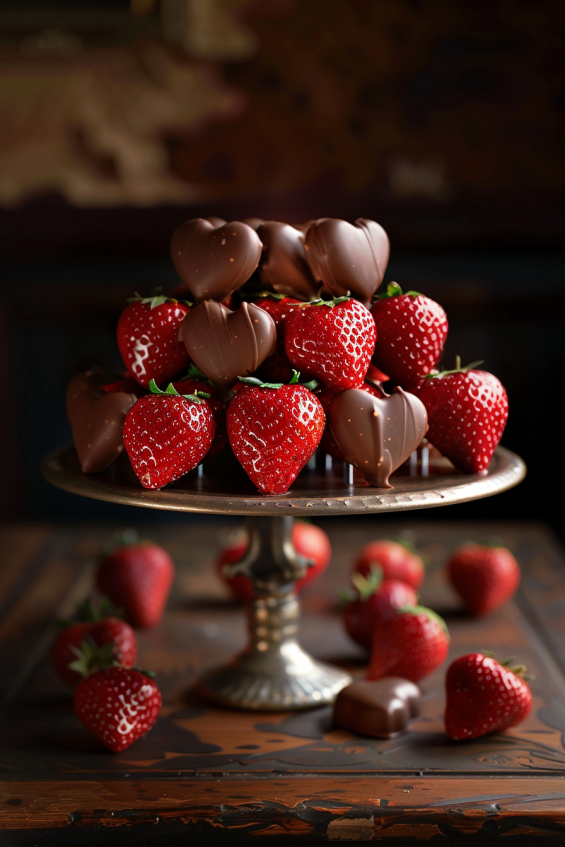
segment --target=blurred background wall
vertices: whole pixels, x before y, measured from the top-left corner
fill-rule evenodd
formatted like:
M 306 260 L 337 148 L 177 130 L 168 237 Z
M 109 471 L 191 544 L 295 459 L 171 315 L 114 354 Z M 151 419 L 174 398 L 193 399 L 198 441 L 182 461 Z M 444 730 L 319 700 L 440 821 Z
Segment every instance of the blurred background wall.
M 392 255 L 387 278 L 439 300 L 449 314 L 450 332 L 443 361 L 483 359 L 510 391 L 510 420 L 502 443 L 522 454 L 531 468 L 527 482 L 514 491 L 486 502 L 429 512 L 430 518 L 458 517 L 547 518 L 561 531 L 561 503 L 548 489 L 560 476 L 561 416 L 557 409 L 565 357 L 564 147 L 565 131 L 565 12 L 557 0 L 151 0 L 46 3 L 0 2 L 0 352 L 3 364 L 1 516 L 4 520 L 89 518 L 126 519 L 126 510 L 56 492 L 40 480 L 40 457 L 71 436 L 64 414 L 64 392 L 71 375 L 94 362 L 120 367 L 113 328 L 126 296 L 176 282 L 167 248 L 173 229 L 186 218 L 214 214 L 229 219 L 251 216 L 297 222 L 321 216 L 376 218 L 391 235 Z M 147 511 L 147 521 L 164 515 Z

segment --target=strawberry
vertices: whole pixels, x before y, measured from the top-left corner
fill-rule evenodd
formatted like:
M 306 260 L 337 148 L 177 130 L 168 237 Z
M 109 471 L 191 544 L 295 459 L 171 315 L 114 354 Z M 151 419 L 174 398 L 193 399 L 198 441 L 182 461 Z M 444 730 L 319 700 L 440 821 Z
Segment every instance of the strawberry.
M 326 423 L 324 434 L 320 443 L 321 448 L 335 459 L 339 461 L 344 461 L 343 455 L 336 443 L 328 423 Z M 332 401 L 340 392 L 323 385 L 317 395 L 326 415 L 326 422 L 328 422 L 329 409 Z M 365 381 L 359 388 L 377 397 L 381 398 L 385 396 L 384 392 L 378 387 Z
M 343 598 L 348 602 L 343 611 L 345 630 L 354 641 L 367 650 L 371 649 L 374 630 L 378 621 L 386 620 L 394 616 L 397 610 L 405 606 L 417 606 L 418 598 L 416 592 L 405 583 L 398 580 L 383 579 L 382 569 L 376 567 L 369 575 L 367 579 L 358 573 L 353 573 L 352 578 L 356 591 L 344 593 Z
M 343 390 L 362 386 L 374 350 L 376 335 L 375 323 L 368 309 L 359 302 L 347 297 L 341 297 L 331 301 L 314 301 L 296 309 L 285 319 L 285 348 L 288 358 L 296 368 L 313 375 L 329 387 Z
M 158 489 L 179 478 L 199 464 L 211 447 L 215 433 L 214 417 L 211 407 L 205 400 L 211 397 L 207 392 L 197 395 L 179 395 L 171 383 L 166 391 L 160 391 L 152 380 L 149 387 L 153 393 L 142 398 L 130 409 L 125 418 L 123 428 L 124 444 L 134 471 L 143 486 L 149 489 Z
M 143 396 L 146 392 L 144 388 L 138 383 L 128 371 L 124 376 L 113 381 L 100 386 L 101 390 L 107 393 L 116 393 L 121 392 L 133 394 L 139 397 Z
M 479 361 L 461 369 L 459 356 L 454 370 L 428 375 L 418 395 L 428 411 L 429 427 L 426 438 L 461 471 L 473 473 L 486 473 L 494 451 L 502 436 L 508 416 L 508 401 L 505 389 L 495 376 L 485 371 L 474 369 Z
M 418 292 L 410 291 L 404 294 L 398 283 L 392 282 L 387 286 L 387 292 L 376 296 L 371 310 L 377 329 L 377 340 L 373 358 L 377 368 L 381 369 L 395 382 L 409 391 L 416 390 L 426 375 L 432 371 L 440 358 L 448 331 L 447 317 L 442 307 L 434 301 Z
M 183 370 L 188 365 L 189 356 L 179 334 L 180 326 L 190 307 L 186 304 L 156 293 L 152 296 L 145 298 L 136 293 L 120 316 L 117 328 L 117 341 L 120 353 L 126 366 L 140 384 L 148 388 L 152 379 L 166 382 Z
M 119 667 L 110 667 L 85 678 L 76 688 L 74 698 L 75 712 L 87 730 L 113 752 L 119 752 L 127 748 L 140 737 L 150 730 L 156 721 L 162 705 L 161 693 L 153 679 L 138 670 Z
M 520 571 L 517 561 L 509 550 L 504 547 L 467 543 L 457 549 L 448 563 L 448 576 L 453 586 L 462 598 L 467 609 L 473 615 L 483 615 L 493 611 L 514 595 L 520 582 Z
M 391 579 L 403 581 L 417 591 L 421 587 L 425 574 L 425 568 L 423 560 L 417 554 L 412 545 L 404 541 L 378 540 L 369 543 L 362 548 L 355 561 L 353 570 L 364 577 L 368 576 L 373 568 L 379 566 L 382 570 L 384 579 Z
M 174 577 L 174 564 L 168 552 L 161 547 L 148 541 L 140 541 L 134 536 L 121 542 L 110 552 L 102 558 L 97 571 L 97 584 L 100 591 L 109 597 L 113 603 L 123 608 L 125 616 L 131 625 L 141 627 L 152 627 L 161 620 Z
M 394 617 L 378 621 L 374 630 L 371 655 L 367 679 L 379 679 L 385 676 L 397 676 L 406 678 L 416 682 L 429 674 L 443 663 L 448 654 L 449 644 L 449 634 L 445 623 L 441 617 L 431 610 L 421 606 L 407 606 L 395 613 Z
M 135 663 L 138 647 L 134 631 L 126 622 L 106 612 L 104 606 L 100 612 L 95 612 L 89 600 L 80 605 L 75 620 L 63 623 L 63 627 L 51 647 L 51 658 L 54 669 L 62 680 L 70 686 L 76 685 L 82 677 L 97 670 L 110 659 L 126 667 L 131 667 Z M 84 655 L 86 662 L 80 672 L 68 666 L 76 663 L 79 652 Z
M 241 379 L 247 386 L 236 393 L 228 406 L 227 417 L 227 427 L 229 442 L 238 460 L 250 478 L 261 491 L 272 494 L 285 493 L 318 446 L 324 430 L 325 418 L 322 406 L 310 389 L 316 387 L 318 383 L 298 384 L 299 375 L 296 371 L 289 385 L 263 383 L 254 377 Z
M 295 299 L 287 296 L 268 292 L 261 292 L 254 297 L 252 302 L 269 313 L 273 319 L 277 328 L 283 325 L 287 317 L 301 305 L 301 301 Z
M 453 740 L 472 739 L 493 732 L 498 732 L 518 724 L 528 716 L 532 707 L 532 695 L 524 674 L 525 667 L 521 666 L 512 669 L 508 666 L 512 659 L 500 664 L 491 654 L 471 653 L 455 660 L 449 667 L 446 677 L 446 692 L 445 727 L 448 734 Z
M 293 525 L 292 538 L 293 545 L 297 553 L 309 559 L 313 560 L 314 564 L 307 569 L 306 575 L 294 583 L 294 592 L 298 593 L 308 584 L 317 578 L 326 569 L 331 557 L 331 546 L 327 535 L 320 527 L 300 521 L 295 521 Z M 221 579 L 226 583 L 234 595 L 243 602 L 255 598 L 252 582 L 245 576 L 241 574 L 231 577 L 226 577 L 223 573 L 224 565 L 234 563 L 241 559 L 247 549 L 247 539 L 244 533 L 235 537 L 228 547 L 224 548 L 217 561 L 216 566 Z
M 219 397 L 217 389 L 211 381 L 191 362 L 189 366 L 187 376 L 172 383 L 177 392 L 182 395 L 195 395 L 203 399 L 209 406 L 213 414 L 215 429 L 214 439 L 211 447 L 205 458 L 207 460 L 218 454 L 225 446 L 227 442 L 227 436 L 225 419 L 226 415 L 226 406 Z

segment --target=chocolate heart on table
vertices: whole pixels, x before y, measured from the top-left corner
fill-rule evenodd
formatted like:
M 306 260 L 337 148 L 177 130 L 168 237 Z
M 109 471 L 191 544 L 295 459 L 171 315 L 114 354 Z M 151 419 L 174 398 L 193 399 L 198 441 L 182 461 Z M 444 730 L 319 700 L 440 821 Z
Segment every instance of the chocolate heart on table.
M 384 229 L 374 221 L 360 218 L 353 225 L 341 219 L 322 218 L 312 224 L 306 233 L 305 248 L 312 273 L 337 297 L 345 295 L 349 292 L 364 303 L 368 303 L 383 280 L 390 252 L 389 239 Z
M 173 235 L 171 245 L 171 255 L 176 269 L 196 303 L 206 299 L 223 300 L 244 283 L 258 265 L 261 253 L 261 243 L 255 231 L 244 222 L 231 222 L 218 226 L 214 223 L 221 219 L 205 219 L 200 218 L 187 221 L 178 228 Z
M 332 401 L 329 412 L 331 432 L 346 462 L 355 466 L 370 484 L 380 488 L 391 488 L 389 477 L 410 455 L 420 444 L 428 428 L 426 408 L 417 397 L 396 387 L 392 394 L 383 398 L 377 398 L 360 389 L 350 389 L 341 393 Z
M 411 720 L 421 714 L 421 695 L 417 686 L 409 680 L 399 677 L 385 677 L 375 681 L 357 680 L 344 688 L 338 693 L 334 707 L 334 723 L 359 735 L 382 738 L 392 738 L 407 729 Z
M 262 242 L 263 247 L 259 270 L 261 278 L 266 285 L 270 286 L 278 293 L 304 300 L 316 299 L 321 285 L 314 278 L 309 268 L 304 247 L 304 233 L 292 226 L 281 222 L 269 221 L 258 227 L 257 233 Z
M 255 371 L 259 366 L 274 350 L 277 337 L 276 326 L 271 316 L 258 306 L 244 302 L 239 309 L 233 312 L 221 304 L 208 299 L 189 311 L 181 326 L 182 339 L 191 358 L 196 365 L 220 390 L 227 391 L 240 376 L 247 376 Z
M 122 392 L 105 393 L 100 386 L 110 381 L 103 371 L 91 370 L 74 376 L 67 390 L 66 406 L 75 445 L 83 473 L 94 473 L 102 471 L 117 458 L 124 448 L 122 432 L 124 418 L 131 407 L 136 403 L 138 398 L 133 394 Z

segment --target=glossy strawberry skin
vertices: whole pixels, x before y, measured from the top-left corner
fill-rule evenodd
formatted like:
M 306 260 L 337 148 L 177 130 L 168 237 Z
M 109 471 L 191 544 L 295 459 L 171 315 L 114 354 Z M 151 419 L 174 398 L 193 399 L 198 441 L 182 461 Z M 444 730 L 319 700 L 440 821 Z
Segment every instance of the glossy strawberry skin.
M 408 391 L 416 390 L 424 377 L 434 369 L 440 358 L 448 331 L 447 317 L 443 309 L 438 303 L 423 295 L 413 296 L 408 293 L 374 301 L 371 311 L 377 328 L 377 339 L 373 360 L 377 367 L 384 372 L 395 382 Z
M 362 548 L 355 561 L 353 570 L 366 578 L 374 565 L 382 568 L 384 578 L 403 581 L 417 592 L 422 585 L 425 575 L 425 568 L 421 557 L 398 542 L 387 540 L 378 540 L 369 543 Z
M 140 399 L 129 411 L 124 421 L 123 432 L 124 444 L 134 471 L 142 485 L 149 489 L 158 489 L 179 478 L 199 464 L 210 449 L 215 435 L 215 427 L 213 414 L 208 402 L 195 403 L 183 397 L 151 394 Z
M 415 682 L 428 675 L 443 663 L 447 657 L 449 646 L 449 638 L 443 625 L 437 620 L 437 616 L 430 616 L 429 610 L 422 610 L 415 614 L 411 612 L 396 612 L 394 617 L 378 621 L 374 629 L 371 656 L 367 679 L 379 679 L 386 676 L 397 676 L 409 679 Z
M 110 617 L 94 622 L 80 622 L 72 623 L 60 631 L 52 646 L 51 653 L 51 658 L 54 669 L 62 680 L 70 686 L 74 686 L 83 679 L 82 675 L 68 667 L 69 663 L 73 662 L 78 658 L 72 647 L 79 649 L 83 640 L 88 636 L 98 647 L 111 642 L 115 645 L 114 658 L 120 664 L 128 668 L 133 666 L 137 657 L 138 645 L 134 630 L 124 621 L 117 618 Z
M 518 724 L 528 716 L 532 707 L 532 694 L 526 681 L 491 657 L 487 657 L 479 653 L 472 653 L 456 659 L 448 669 L 446 677 L 446 694 L 445 725 L 448 735 L 454 740 L 459 740 L 476 738 L 492 732 L 498 732 Z
M 331 389 L 326 386 L 322 386 L 317 396 L 323 408 L 326 415 L 326 425 L 320 445 L 323 450 L 338 461 L 344 461 L 343 455 L 337 445 L 334 438 L 330 427 L 327 422 L 328 418 L 329 408 L 333 399 L 340 393 L 340 390 Z M 374 385 L 364 382 L 359 388 L 378 398 L 385 397 L 384 392 Z
M 175 301 L 164 303 L 152 309 L 149 303 L 136 302 L 129 304 L 119 317 L 117 331 L 117 339 L 119 350 L 125 365 L 139 383 L 147 388 L 153 378 L 157 384 L 166 383 L 186 368 L 189 362 L 189 356 L 179 334 L 180 326 L 190 308 L 186 305 Z
M 327 535 L 320 527 L 302 522 L 296 521 L 293 526 L 292 538 L 293 546 L 298 554 L 313 560 L 314 564 L 308 569 L 304 577 L 296 581 L 294 585 L 294 593 L 298 593 L 307 585 L 319 577 L 327 567 L 331 558 L 331 546 Z M 252 583 L 246 576 L 239 574 L 233 577 L 228 578 L 223 575 L 223 565 L 237 562 L 244 554 L 247 548 L 246 537 L 238 539 L 222 551 L 217 561 L 216 565 L 219 576 L 228 586 L 234 595 L 242 601 L 249 601 L 255 597 Z
M 369 310 L 357 301 L 352 299 L 333 305 L 308 305 L 294 311 L 285 321 L 285 348 L 288 358 L 299 372 L 308 372 L 329 387 L 342 390 L 360 387 L 363 383 L 374 349 L 376 337 L 375 323 Z
M 285 493 L 317 447 L 323 434 L 325 417 L 322 406 L 313 393 L 302 385 L 284 385 L 279 388 L 273 389 L 248 386 L 237 392 L 229 404 L 227 414 L 227 428 L 230 445 L 240 463 L 250 478 L 261 491 L 271 494 Z
M 96 673 L 84 679 L 75 689 L 74 704 L 75 712 L 87 730 L 112 752 L 119 752 L 124 750 L 140 737 L 150 730 L 156 721 L 162 705 L 161 694 L 155 682 L 137 670 L 114 667 Z
M 520 570 L 516 560 L 510 551 L 505 548 L 468 543 L 457 549 L 448 564 L 448 575 L 452 584 L 462 599 L 468 611 L 473 615 L 479 616 L 492 612 L 515 594 L 520 582 Z
M 209 405 L 213 415 L 215 428 L 214 438 L 210 449 L 206 455 L 205 459 L 208 460 L 219 453 L 225 446 L 227 442 L 227 436 L 225 419 L 226 415 L 226 408 L 224 402 L 219 398 L 216 387 L 197 378 L 190 378 L 182 380 L 176 381 L 172 384 L 180 395 L 202 393 L 211 395 L 207 398 L 200 398 Z
M 379 621 L 385 621 L 395 615 L 397 610 L 407 605 L 416 606 L 418 601 L 415 591 L 405 583 L 397 580 L 384 579 L 374 593 L 366 599 L 359 598 L 347 604 L 344 609 L 344 623 L 346 631 L 353 640 L 366 650 L 371 650 L 375 627 Z
M 502 436 L 508 416 L 508 400 L 505 389 L 496 377 L 488 372 L 473 369 L 426 379 L 418 395 L 428 411 L 429 428 L 426 436 L 431 443 L 460 470 L 471 473 L 483 473 L 487 470 L 494 451 Z
M 174 577 L 174 564 L 168 552 L 158 545 L 148 542 L 136 544 L 118 547 L 108 556 L 101 561 L 97 573 L 97 583 L 99 590 L 111 600 L 113 604 L 123 609 L 126 618 L 131 625 L 137 627 L 151 627 L 161 621 Z
M 282 325 L 288 316 L 300 305 L 300 301 L 290 297 L 276 298 L 268 297 L 253 299 L 253 304 L 258 306 L 268 312 L 273 319 L 277 328 Z

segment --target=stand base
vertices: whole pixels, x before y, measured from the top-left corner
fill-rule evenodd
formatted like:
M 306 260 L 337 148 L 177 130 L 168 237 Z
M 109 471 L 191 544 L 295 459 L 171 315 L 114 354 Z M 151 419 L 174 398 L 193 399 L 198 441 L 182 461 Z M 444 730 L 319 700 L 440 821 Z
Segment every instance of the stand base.
M 296 643 L 286 646 L 281 656 L 285 667 L 258 668 L 250 655 L 245 653 L 229 665 L 212 672 L 200 680 L 199 689 L 204 696 L 221 705 L 240 709 L 274 711 L 302 709 L 333 703 L 338 692 L 351 682 L 351 677 L 339 669 L 314 660 Z

